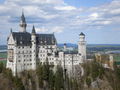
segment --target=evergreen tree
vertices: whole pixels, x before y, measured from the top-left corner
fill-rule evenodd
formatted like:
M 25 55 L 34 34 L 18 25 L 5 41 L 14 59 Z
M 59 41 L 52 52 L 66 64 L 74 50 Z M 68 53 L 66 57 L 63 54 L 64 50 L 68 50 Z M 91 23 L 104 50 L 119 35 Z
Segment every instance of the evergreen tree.
M 50 70 L 49 77 L 49 86 L 50 90 L 54 90 L 54 86 L 55 78 L 53 70 Z
M 14 77 L 13 81 L 15 88 L 15 90 L 25 90 L 24 86 L 21 79 L 17 77 Z
M 47 81 L 49 80 L 49 76 L 50 70 L 49 62 L 47 61 L 43 66 L 43 78 L 46 82 Z
M 39 80 L 39 84 L 40 88 L 43 88 L 43 66 L 41 65 L 39 65 L 36 70 L 37 75 Z
M 4 68 L 4 65 L 1 61 L 0 64 L 0 72 L 1 74 Z
M 64 84 L 63 71 L 62 67 L 58 66 L 57 65 L 57 70 L 55 74 L 55 90 L 60 90 L 64 88 Z

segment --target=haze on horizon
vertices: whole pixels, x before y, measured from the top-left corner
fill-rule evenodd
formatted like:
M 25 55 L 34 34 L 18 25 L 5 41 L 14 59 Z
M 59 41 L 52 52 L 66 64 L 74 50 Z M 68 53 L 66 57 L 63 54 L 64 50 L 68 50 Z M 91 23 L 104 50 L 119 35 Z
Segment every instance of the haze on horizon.
M 7 38 L 10 32 L 10 28 L 12 28 L 14 32 L 15 31 L 19 31 L 19 23 L 21 14 L 23 8 L 26 19 L 28 25 L 27 26 L 27 31 L 31 33 L 33 24 L 35 25 L 37 33 L 52 33 L 54 32 L 57 39 L 58 43 L 77 43 L 79 38 L 78 39 L 79 35 L 80 32 L 84 32 L 86 36 L 86 40 L 88 44 L 120 44 L 120 0 L 90 0 L 63 0 L 0 0 L 0 45 L 6 44 Z

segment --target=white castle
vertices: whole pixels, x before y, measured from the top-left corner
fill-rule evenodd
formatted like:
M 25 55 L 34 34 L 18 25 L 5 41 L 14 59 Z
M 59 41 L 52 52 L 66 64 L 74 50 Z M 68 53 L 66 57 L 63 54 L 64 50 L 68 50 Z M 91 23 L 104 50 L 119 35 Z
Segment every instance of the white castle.
M 11 28 L 11 32 L 7 40 L 8 50 L 7 65 L 6 67 L 12 70 L 13 75 L 17 75 L 15 74 L 23 71 L 26 70 L 35 70 L 38 65 L 40 64 L 44 64 L 46 61 L 46 60 L 48 61 L 50 65 L 55 65 L 53 66 L 60 65 L 64 68 L 68 70 L 71 70 L 72 66 L 75 65 L 80 65 L 85 59 L 86 61 L 86 45 L 85 36 L 82 32 L 79 36 L 78 48 L 78 52 L 71 51 L 67 51 L 67 48 L 65 43 L 64 46 L 64 50 L 59 50 L 57 46 L 57 42 L 55 37 L 53 33 L 51 34 L 37 34 L 35 30 L 35 28 L 33 25 L 32 32 L 30 33 L 26 31 L 27 24 L 23 12 L 21 17 L 20 24 L 20 28 L 19 32 L 13 32 Z

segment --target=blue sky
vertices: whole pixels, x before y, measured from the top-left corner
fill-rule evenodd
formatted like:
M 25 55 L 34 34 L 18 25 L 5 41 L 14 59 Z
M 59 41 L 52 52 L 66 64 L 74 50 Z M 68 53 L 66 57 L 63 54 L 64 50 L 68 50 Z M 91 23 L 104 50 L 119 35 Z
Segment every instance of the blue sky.
M 113 0 L 63 0 L 70 5 L 77 7 L 91 7 L 101 5 L 107 3 L 108 3 Z
M 86 35 L 86 40 L 88 44 L 120 44 L 120 0 L 0 0 L 0 44 L 6 44 L 6 40 L 9 35 L 10 28 L 12 28 L 14 32 L 19 31 L 19 22 L 22 10 L 23 8 L 26 17 L 27 25 L 28 23 L 27 30 L 29 32 L 31 32 L 33 24 L 35 25 L 37 33 L 55 33 L 58 43 L 77 43 L 79 39 L 79 33 L 83 31 Z
M 4 1 L 5 0 L 0 0 L 0 3 L 3 3 Z

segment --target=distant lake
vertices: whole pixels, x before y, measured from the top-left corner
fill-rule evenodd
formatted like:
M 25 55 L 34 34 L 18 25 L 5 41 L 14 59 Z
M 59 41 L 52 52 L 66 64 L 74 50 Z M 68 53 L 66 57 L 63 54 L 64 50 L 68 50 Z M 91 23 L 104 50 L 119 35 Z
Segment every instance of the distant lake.
M 100 51 L 104 51 L 110 53 L 120 53 L 120 44 L 87 44 L 87 50 L 90 51 L 98 51 L 96 52 Z M 0 45 L 0 52 L 7 52 L 7 46 L 5 45 Z M 78 45 L 76 44 L 70 43 L 66 43 L 67 47 L 73 47 L 77 49 Z M 63 48 L 64 44 L 62 43 L 60 43 L 59 42 L 58 47 Z
M 7 46 L 5 45 L 1 45 L 0 48 L 0 52 L 7 52 Z
M 120 50 L 115 50 L 113 51 L 108 51 L 105 53 L 116 53 L 117 54 L 118 53 L 119 55 L 120 51 Z

